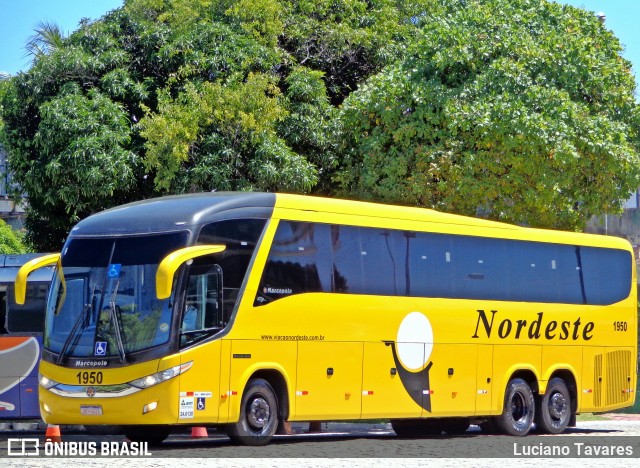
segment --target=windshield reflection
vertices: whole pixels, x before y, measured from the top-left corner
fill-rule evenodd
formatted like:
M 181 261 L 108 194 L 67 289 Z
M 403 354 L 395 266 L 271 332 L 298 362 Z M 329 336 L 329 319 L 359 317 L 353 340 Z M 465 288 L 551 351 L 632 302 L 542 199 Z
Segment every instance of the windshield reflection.
M 45 326 L 44 347 L 59 355 L 59 362 L 66 357 L 119 357 L 121 362 L 126 362 L 126 354 L 166 343 L 169 338 L 172 311 L 171 306 L 172 298 L 157 300 L 155 288 L 155 275 L 159 262 L 171 252 L 186 245 L 187 232 L 169 234 L 112 239 L 70 239 L 63 251 L 61 271 L 57 272 L 52 285 Z

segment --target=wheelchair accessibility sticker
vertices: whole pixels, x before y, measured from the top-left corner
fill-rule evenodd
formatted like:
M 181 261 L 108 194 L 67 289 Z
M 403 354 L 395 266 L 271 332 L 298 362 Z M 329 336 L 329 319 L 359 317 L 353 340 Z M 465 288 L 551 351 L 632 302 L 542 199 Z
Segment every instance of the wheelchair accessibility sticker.
M 121 268 L 121 264 L 111 264 L 109 267 L 108 273 L 108 277 L 111 278 L 119 278 L 120 276 Z
M 106 356 L 107 352 L 107 342 L 105 341 L 99 341 L 95 343 L 94 355 L 97 356 Z

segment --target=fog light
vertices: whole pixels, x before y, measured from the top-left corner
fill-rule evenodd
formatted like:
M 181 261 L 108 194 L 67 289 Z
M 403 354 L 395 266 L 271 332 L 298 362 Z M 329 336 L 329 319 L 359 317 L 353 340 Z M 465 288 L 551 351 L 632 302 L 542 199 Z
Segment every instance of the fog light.
M 153 402 L 143 406 L 143 414 L 145 414 L 154 410 L 157 408 L 157 402 Z

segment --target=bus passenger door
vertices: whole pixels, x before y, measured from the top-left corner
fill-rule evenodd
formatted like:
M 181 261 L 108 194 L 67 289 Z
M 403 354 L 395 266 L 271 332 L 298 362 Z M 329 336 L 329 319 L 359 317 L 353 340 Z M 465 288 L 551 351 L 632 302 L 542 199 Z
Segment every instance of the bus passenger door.
M 298 341 L 298 357 L 295 414 L 295 419 L 301 420 L 308 419 L 334 419 L 361 418 L 362 384 L 363 344 L 359 342 L 322 342 Z

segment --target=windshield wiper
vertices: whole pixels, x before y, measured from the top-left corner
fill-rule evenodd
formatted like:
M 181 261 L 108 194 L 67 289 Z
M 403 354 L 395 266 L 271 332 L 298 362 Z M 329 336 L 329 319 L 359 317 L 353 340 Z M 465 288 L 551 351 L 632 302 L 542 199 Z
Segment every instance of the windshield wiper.
M 115 332 L 116 338 L 116 342 L 121 363 L 126 363 L 126 354 L 123 342 L 118 307 L 114 301 L 109 301 L 110 317 L 110 321 L 113 325 Z
M 91 296 L 88 303 L 83 308 L 80 314 L 76 319 L 70 332 L 64 343 L 57 360 L 57 364 L 60 364 L 66 355 L 72 341 L 75 348 L 80 336 L 77 332 L 83 319 L 85 319 L 81 329 L 86 329 L 88 324 L 90 315 L 89 311 L 93 308 L 92 304 L 94 299 L 96 287 L 94 286 Z

